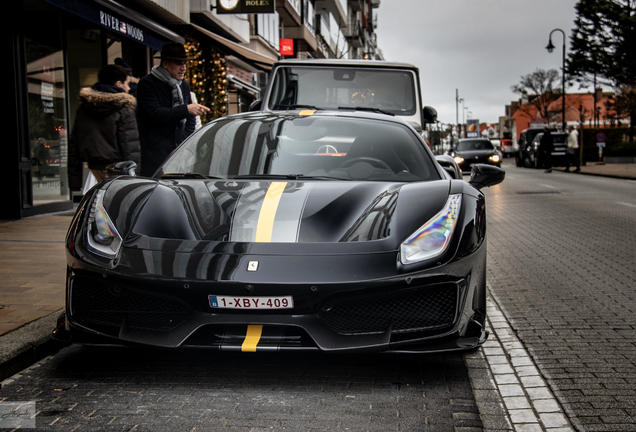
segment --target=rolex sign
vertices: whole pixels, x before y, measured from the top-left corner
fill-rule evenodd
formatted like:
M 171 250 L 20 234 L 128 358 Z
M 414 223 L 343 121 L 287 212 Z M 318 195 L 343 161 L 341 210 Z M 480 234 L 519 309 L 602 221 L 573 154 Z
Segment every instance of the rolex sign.
M 275 13 L 275 0 L 217 0 L 216 14 L 247 14 L 270 13 Z

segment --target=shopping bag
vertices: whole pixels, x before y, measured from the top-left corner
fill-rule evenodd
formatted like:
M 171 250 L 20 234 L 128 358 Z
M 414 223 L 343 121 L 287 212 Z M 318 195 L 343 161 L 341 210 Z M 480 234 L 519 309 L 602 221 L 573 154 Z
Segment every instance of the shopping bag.
M 97 185 L 97 181 L 94 175 L 90 170 L 86 178 L 83 190 L 83 194 L 85 195 L 96 183 Z

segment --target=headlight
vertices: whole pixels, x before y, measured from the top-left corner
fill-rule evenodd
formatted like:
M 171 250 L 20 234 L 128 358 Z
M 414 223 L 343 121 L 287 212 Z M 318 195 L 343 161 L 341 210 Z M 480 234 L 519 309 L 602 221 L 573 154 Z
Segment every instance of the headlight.
M 499 155 L 493 155 L 488 158 L 491 160 L 491 161 L 496 163 L 500 161 L 500 159 Z
M 101 256 L 112 259 L 116 258 L 121 248 L 122 239 L 103 206 L 103 198 L 106 190 L 99 190 L 96 193 L 91 204 L 86 229 L 86 234 L 87 246 L 90 251 Z
M 445 252 L 449 244 L 456 225 L 460 210 L 461 200 L 461 194 L 450 195 L 442 210 L 402 243 L 400 249 L 400 259 L 403 264 L 410 264 L 432 258 L 440 255 Z
M 465 159 L 459 156 L 455 156 L 454 159 L 454 160 L 457 164 L 461 164 L 464 160 Z

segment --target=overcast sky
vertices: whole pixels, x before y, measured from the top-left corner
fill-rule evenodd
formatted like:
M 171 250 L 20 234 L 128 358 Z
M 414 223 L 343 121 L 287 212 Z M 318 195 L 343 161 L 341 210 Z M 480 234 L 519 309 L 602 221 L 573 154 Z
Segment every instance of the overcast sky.
M 520 98 L 509 89 L 519 82 L 521 76 L 531 73 L 538 68 L 561 70 L 563 37 L 559 31 L 553 33 L 552 40 L 556 48 L 551 54 L 545 49 L 552 29 L 560 28 L 566 32 L 566 51 L 569 51 L 569 41 L 576 14 L 574 7 L 578 0 L 382 0 L 377 12 L 377 40 L 385 60 L 413 63 L 420 71 L 423 104 L 433 106 L 438 112 L 438 121 L 445 123 L 455 123 L 456 115 L 455 92 L 457 88 L 473 119 L 491 123 L 497 122 L 499 117 L 505 115 L 505 105 Z M 459 103 L 459 121 L 462 122 L 462 107 Z

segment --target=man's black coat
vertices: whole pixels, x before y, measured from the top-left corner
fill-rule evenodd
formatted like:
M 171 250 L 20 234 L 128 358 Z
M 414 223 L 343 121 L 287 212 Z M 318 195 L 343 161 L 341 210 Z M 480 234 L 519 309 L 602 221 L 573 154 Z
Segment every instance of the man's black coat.
M 183 94 L 184 104 L 173 107 L 171 88 L 165 83 L 161 81 L 154 76 L 150 74 L 140 80 L 137 89 L 138 118 L 139 134 L 141 149 L 141 163 L 140 176 L 151 176 L 174 149 L 195 130 L 195 117 L 188 113 L 187 106 L 192 103 L 189 84 L 183 79 L 180 86 Z M 182 126 L 180 121 L 186 119 L 185 127 Z

